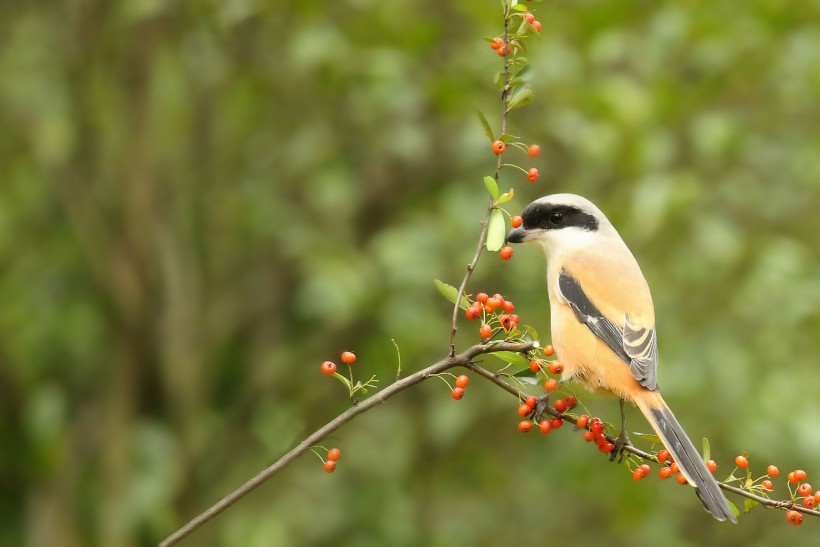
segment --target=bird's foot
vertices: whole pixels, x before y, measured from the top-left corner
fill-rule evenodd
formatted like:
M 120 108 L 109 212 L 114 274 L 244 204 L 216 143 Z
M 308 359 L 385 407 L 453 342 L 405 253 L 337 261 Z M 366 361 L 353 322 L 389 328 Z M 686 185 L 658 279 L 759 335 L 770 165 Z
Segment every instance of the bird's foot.
M 552 392 L 548 392 L 541 395 L 536 398 L 536 404 L 535 409 L 534 416 L 536 423 L 540 422 L 545 412 L 549 405 L 549 401 L 551 393 Z
M 610 461 L 614 461 L 618 457 L 618 463 L 621 463 L 624 455 L 625 450 L 628 446 L 632 446 L 627 433 L 625 429 L 622 429 L 620 434 L 615 440 L 614 447 L 610 455 Z

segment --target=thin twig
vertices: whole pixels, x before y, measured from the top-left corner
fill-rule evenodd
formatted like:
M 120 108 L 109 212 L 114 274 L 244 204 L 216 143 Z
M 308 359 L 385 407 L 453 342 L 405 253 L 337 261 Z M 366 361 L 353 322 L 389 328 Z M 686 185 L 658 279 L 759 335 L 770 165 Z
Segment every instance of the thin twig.
M 219 514 L 281 470 L 313 446 L 334 432 L 352 419 L 379 404 L 383 403 L 392 396 L 430 377 L 457 366 L 468 367 L 473 358 L 481 354 L 499 351 L 526 352 L 538 347 L 538 342 L 519 343 L 505 342 L 474 345 L 457 355 L 448 357 L 422 370 L 395 382 L 349 409 L 313 433 L 267 468 L 224 497 L 211 507 L 193 519 L 160 543 L 160 547 L 167 547 L 175 544 Z
M 464 276 L 459 287 L 453 310 L 449 354 L 452 358 L 455 354 L 455 340 L 457 332 L 457 323 L 461 299 L 464 294 L 467 284 L 475 268 L 483 250 L 486 240 L 490 216 L 495 206 L 495 202 L 491 196 L 486 212 L 481 222 L 481 230 L 476 250 L 472 260 L 468 265 Z M 510 80 L 509 73 L 510 60 L 509 56 L 505 56 L 504 67 L 504 85 L 501 92 L 501 135 L 506 134 L 508 101 L 510 91 L 509 84 Z M 504 43 L 508 45 L 508 28 L 509 4 L 504 2 Z M 498 183 L 501 170 L 504 165 L 500 155 L 498 155 L 494 180 Z

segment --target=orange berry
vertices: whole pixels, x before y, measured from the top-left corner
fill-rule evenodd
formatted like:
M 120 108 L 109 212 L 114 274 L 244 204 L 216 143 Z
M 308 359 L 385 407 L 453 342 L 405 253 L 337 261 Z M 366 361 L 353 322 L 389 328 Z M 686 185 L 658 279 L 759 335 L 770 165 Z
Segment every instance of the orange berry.
M 537 181 L 539 176 L 539 174 L 537 168 L 532 167 L 534 168 L 530 168 L 527 172 L 527 177 L 528 181 L 533 182 Z
M 480 303 L 484 304 L 488 301 L 489 297 L 490 296 L 485 293 L 478 293 L 476 296 L 476 301 Z
M 574 396 L 570 395 L 565 398 L 565 401 L 567 405 L 568 409 L 570 409 L 576 406 L 577 402 L 576 398 Z
M 529 23 L 532 23 L 535 19 L 535 15 L 529 12 L 527 12 L 523 14 L 524 19 Z
M 560 374 L 563 372 L 564 368 L 563 364 L 559 360 L 554 360 L 549 362 L 548 368 L 551 374 Z
M 665 479 L 669 478 L 672 474 L 672 472 L 671 468 L 667 466 L 668 467 L 664 467 L 659 470 L 659 475 L 661 479 Z
M 814 508 L 816 504 L 816 499 L 812 496 L 808 496 L 803 499 L 803 506 L 807 508 L 812 509 Z
M 550 422 L 552 429 L 556 429 L 560 428 L 563 424 L 563 419 L 556 417 L 555 417 Z
M 328 460 L 334 461 L 338 461 L 339 458 L 341 454 L 341 450 L 338 448 L 334 448 L 330 449 L 327 456 Z
M 555 351 L 553 346 L 549 344 L 545 346 L 544 345 L 543 352 L 545 356 L 551 356 L 553 355 Z
M 536 373 L 541 370 L 540 369 L 540 365 L 538 361 L 535 360 L 531 361 L 529 367 L 531 371 L 532 372 Z
M 802 483 L 798 486 L 797 490 L 798 494 L 802 496 L 807 496 L 811 494 L 812 488 L 810 484 L 808 483 Z
M 503 141 L 497 140 L 492 143 L 491 148 L 493 152 L 497 155 L 503 154 L 506 149 L 506 145 Z M 501 48 L 499 52 L 503 51 Z M 504 53 L 499 53 L 502 55 Z
M 471 306 L 465 311 L 465 315 L 468 320 L 475 320 L 481 316 L 481 309 L 475 306 Z
M 536 32 L 540 32 L 542 26 L 540 22 L 541 21 L 536 20 L 532 22 L 531 25 L 536 31 Z
M 814 496 L 815 500 L 819 505 L 820 503 L 820 490 L 816 492 L 815 492 Z
M 794 484 L 798 482 L 794 474 L 794 472 L 789 472 L 787 476 L 789 483 Z
M 322 363 L 321 368 L 322 372 L 326 375 L 331 375 L 335 373 L 337 369 L 337 365 L 330 361 L 326 361 Z
M 749 463 L 746 457 L 740 455 L 736 457 L 735 462 L 737 466 L 738 467 L 743 468 L 747 468 L 749 464 Z
M 336 462 L 332 460 L 328 460 L 324 462 L 324 468 L 326 472 L 331 473 L 335 470 L 336 466 Z
M 510 51 L 510 47 L 509 46 L 505 46 L 498 49 L 497 48 L 497 53 L 499 56 L 503 56 L 507 55 Z
M 585 414 L 584 414 L 580 416 L 579 416 L 577 420 L 576 426 L 580 428 L 585 428 L 589 421 L 589 416 Z
M 786 519 L 790 522 L 795 526 L 799 526 L 802 522 L 803 518 L 802 514 L 795 510 L 791 510 L 786 513 Z
M 555 400 L 554 407 L 558 412 L 562 413 L 566 411 L 567 409 L 567 405 L 565 400 L 564 399 L 560 399 L 556 401 Z
M 550 378 L 544 383 L 544 387 L 546 391 L 551 392 L 555 390 L 558 386 L 558 382 L 555 378 Z
M 456 387 L 464 388 L 468 385 L 469 381 L 469 377 L 466 375 L 461 375 L 457 376 L 455 383 Z
M 807 473 L 803 470 L 795 470 L 794 473 L 795 478 L 799 481 L 804 481 L 807 477 Z
M 606 442 L 599 445 L 599 451 L 604 453 L 608 453 L 612 452 L 613 449 L 614 451 L 614 446 L 611 442 Z
M 641 471 L 643 477 L 647 477 L 651 470 L 650 465 L 646 464 L 641 464 L 638 469 Z
M 457 387 L 452 390 L 451 394 L 452 398 L 456 400 L 460 400 L 463 398 L 464 392 L 464 388 L 460 387 Z
M 680 474 L 678 475 L 677 475 L 676 479 L 679 484 L 684 485 L 688 482 L 684 475 Z
M 486 303 L 486 306 L 492 308 L 490 309 L 495 309 L 500 307 L 503 306 L 504 301 L 503 299 L 499 299 L 494 296 L 494 297 L 489 298 Z
M 499 251 L 499 253 L 500 257 L 504 260 L 509 260 L 513 254 L 514 251 L 512 247 L 506 246 Z
M 663 449 L 659 451 L 657 455 L 657 459 L 659 463 L 665 463 L 669 458 L 669 452 L 665 449 Z
M 540 432 L 543 434 L 547 434 L 550 433 L 551 429 L 551 423 L 550 421 L 545 419 L 540 422 L 539 425 Z
M 530 408 L 533 409 L 537 406 L 537 401 L 536 397 L 532 396 L 528 396 L 525 400 L 525 404 Z
M 707 468 L 710 472 L 714 473 L 717 469 L 717 465 L 715 461 L 716 460 L 709 460 L 705 462 Z
M 773 485 L 771 481 L 767 479 L 761 482 L 761 487 L 762 487 L 764 491 L 772 491 L 773 489 Z
M 520 216 L 512 216 L 510 220 L 512 228 L 517 228 L 521 226 L 523 223 L 523 218 Z
M 353 352 L 347 351 L 346 351 L 341 354 L 341 359 L 344 363 L 348 364 L 352 364 L 356 362 L 356 356 Z
M 643 478 L 644 476 L 640 468 L 636 468 L 632 473 L 632 478 L 635 480 L 639 480 Z
M 514 304 L 510 301 L 505 300 L 502 305 L 502 308 L 508 313 L 509 313 L 513 312 L 515 308 Z
M 535 144 L 533 144 L 528 147 L 527 152 L 530 158 L 535 158 L 540 155 L 541 149 L 540 145 Z
M 591 431 L 585 430 L 582 436 L 587 442 L 591 441 L 595 438 L 595 434 Z
M 490 46 L 492 49 L 496 49 L 496 50 L 500 48 L 504 45 L 504 41 L 501 38 L 498 37 L 494 38 L 492 42 L 490 42 Z
M 518 407 L 518 413 L 521 417 L 525 417 L 530 415 L 533 409 L 529 406 L 525 404 L 523 404 Z
M 532 428 L 532 422 L 531 422 L 527 420 L 519 422 L 518 427 L 519 431 L 523 432 L 524 433 L 529 432 Z
M 675 462 L 673 462 L 670 466 L 671 472 L 674 474 L 678 474 L 680 470 L 678 464 Z
M 779 469 L 775 466 L 770 464 L 767 468 L 767 474 L 772 477 L 777 477 L 779 474 Z
M 483 339 L 487 339 L 491 337 L 492 335 L 492 327 L 486 323 L 481 325 L 479 332 L 481 338 Z

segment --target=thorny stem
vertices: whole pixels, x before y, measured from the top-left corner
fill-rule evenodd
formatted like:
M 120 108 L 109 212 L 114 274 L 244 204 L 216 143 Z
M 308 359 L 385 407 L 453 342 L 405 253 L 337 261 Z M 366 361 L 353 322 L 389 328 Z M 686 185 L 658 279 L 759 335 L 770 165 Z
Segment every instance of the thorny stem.
M 465 274 L 458 289 L 458 293 L 453 310 L 449 354 L 452 358 L 455 354 L 455 341 L 457 330 L 457 321 L 460 308 L 459 304 L 478 261 L 480 257 L 486 241 L 489 219 L 494 207 L 494 201 L 491 196 L 486 212 L 481 222 L 481 230 L 476 250 L 472 260 L 467 267 Z M 501 135 L 506 134 L 508 100 L 510 91 L 509 84 L 509 67 L 511 63 L 509 56 L 505 56 L 503 75 L 505 81 L 501 91 Z M 504 1 L 504 30 L 503 35 L 504 43 L 508 45 L 508 34 L 509 2 Z M 497 184 L 501 170 L 504 165 L 500 155 L 498 155 L 494 178 Z
M 160 547 L 167 547 L 176 544 L 204 524 L 215 517 L 277 473 L 297 458 L 357 416 L 382 403 L 392 396 L 426 379 L 457 366 L 470 368 L 473 359 L 478 355 L 500 351 L 526 352 L 539 347 L 537 342 L 516 343 L 512 342 L 499 342 L 491 344 L 474 345 L 457 355 L 448 357 L 413 374 L 397 381 L 352 407 L 313 433 L 267 468 L 263 470 L 172 534 L 160 543 Z

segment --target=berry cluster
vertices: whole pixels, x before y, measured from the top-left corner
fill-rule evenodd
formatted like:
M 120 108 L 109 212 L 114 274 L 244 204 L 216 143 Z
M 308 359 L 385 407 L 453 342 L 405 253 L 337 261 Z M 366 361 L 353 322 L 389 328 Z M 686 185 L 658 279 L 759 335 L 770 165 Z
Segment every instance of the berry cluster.
M 368 393 L 368 388 L 376 387 L 378 381 L 374 375 L 366 382 L 354 382 L 353 374 L 351 366 L 357 361 L 357 357 L 352 351 L 343 351 L 340 357 L 342 362 L 348 366 L 349 375 L 346 377 L 338 373 L 338 366 L 332 361 L 325 361 L 321 364 L 320 369 L 322 373 L 328 376 L 333 376 L 347 387 L 352 400 L 356 394 L 360 392 L 364 394 Z
M 452 398 L 456 400 L 461 400 L 463 397 L 465 389 L 469 382 L 469 377 L 465 375 L 459 375 L 455 381 L 455 386 L 451 393 Z
M 471 321 L 481 319 L 481 324 L 479 330 L 479 335 L 482 340 L 488 340 L 500 333 L 504 333 L 505 338 L 509 338 L 515 330 L 519 321 L 519 315 L 512 313 L 515 307 L 512 301 L 506 300 L 501 294 L 497 293 L 492 296 L 482 292 L 476 295 L 475 300 L 471 302 L 465 312 L 466 318 Z M 505 312 L 498 314 L 499 310 Z
M 515 141 L 511 141 L 513 145 L 526 151 L 529 157 L 536 158 L 540 153 L 541 149 L 539 145 L 535 144 L 527 146 Z M 537 168 L 533 167 L 525 169 L 517 165 L 509 164 L 511 166 L 519 169 L 526 174 L 527 180 L 532 183 L 537 181 L 539 177 L 539 172 Z M 498 139 L 491 142 L 491 149 L 494 154 L 499 155 L 504 154 L 507 149 L 507 145 L 504 140 Z M 512 139 L 512 137 L 505 135 L 501 138 Z

